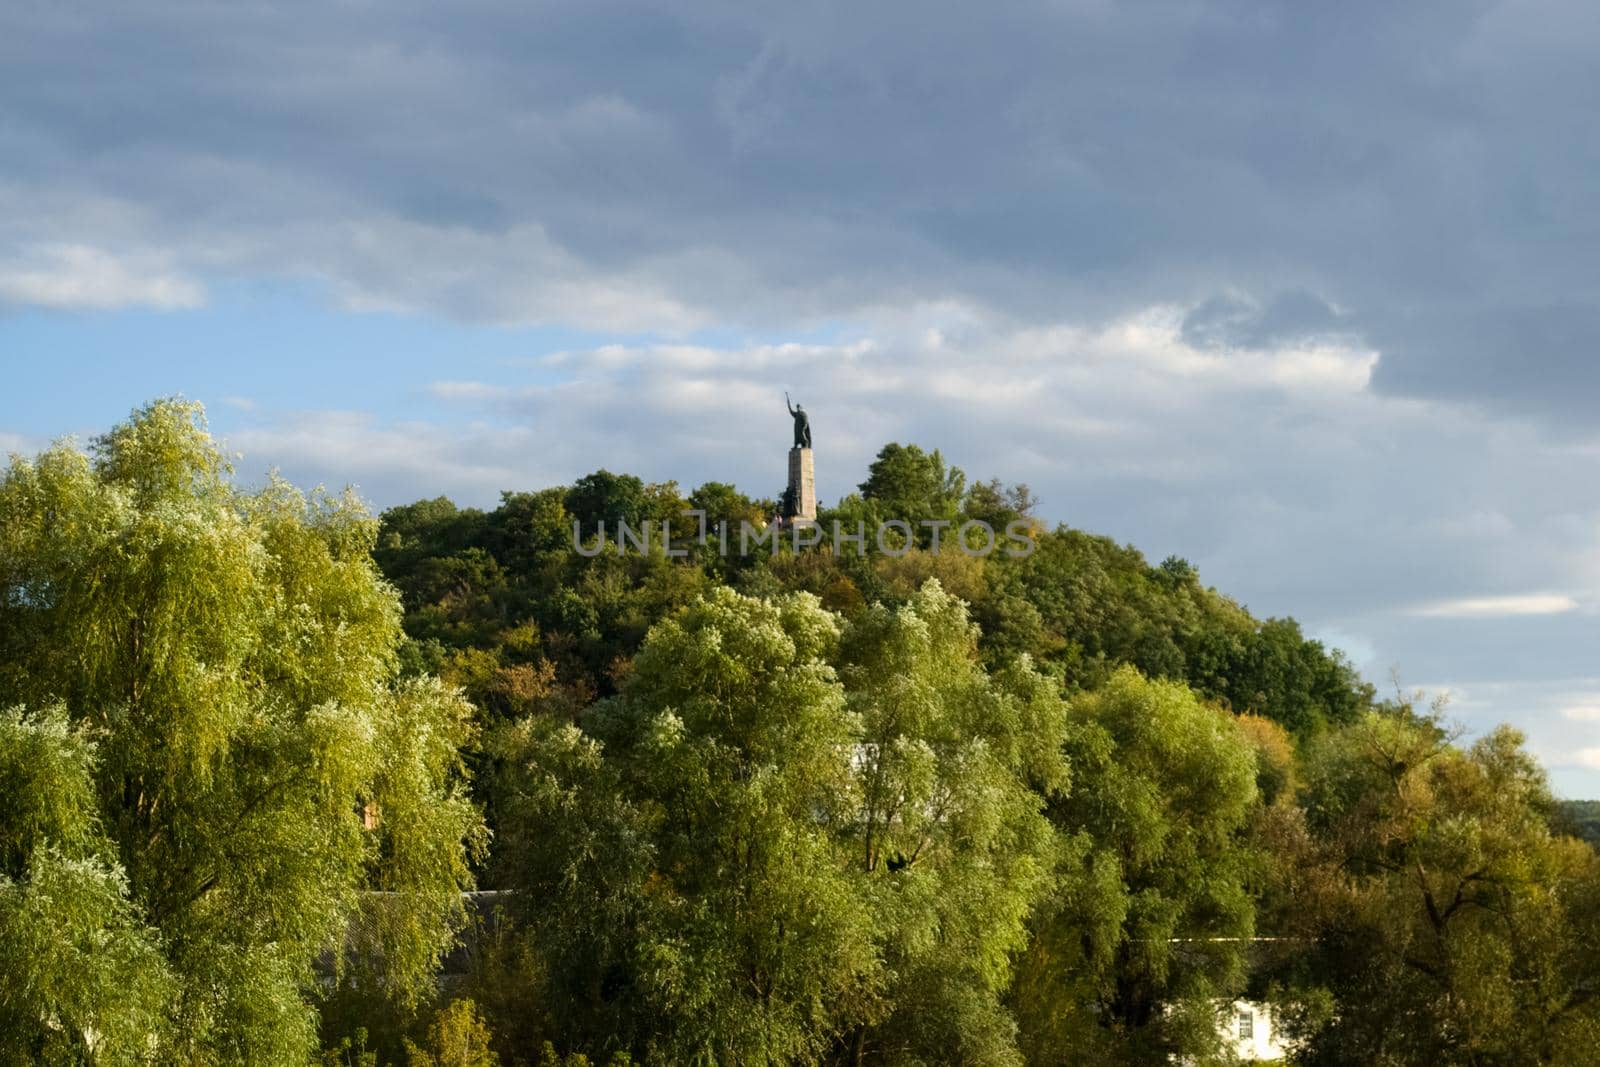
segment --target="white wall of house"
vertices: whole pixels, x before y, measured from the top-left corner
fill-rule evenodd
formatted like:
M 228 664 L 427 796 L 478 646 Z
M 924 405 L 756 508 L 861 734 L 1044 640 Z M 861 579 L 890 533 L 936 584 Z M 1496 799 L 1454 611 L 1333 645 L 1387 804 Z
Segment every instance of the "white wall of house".
M 1263 1003 L 1240 1000 L 1233 1003 L 1228 1011 L 1222 1013 L 1219 1022 L 1230 1046 L 1241 1060 L 1271 1062 L 1286 1059 L 1287 1051 L 1279 1041 L 1271 1009 Z

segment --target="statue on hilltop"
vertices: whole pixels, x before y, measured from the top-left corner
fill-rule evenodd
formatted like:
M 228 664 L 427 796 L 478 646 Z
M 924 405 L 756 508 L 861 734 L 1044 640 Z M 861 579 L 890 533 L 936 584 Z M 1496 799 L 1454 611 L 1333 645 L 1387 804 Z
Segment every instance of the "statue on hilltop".
M 785 392 L 786 405 L 793 419 L 794 448 L 812 449 L 812 437 L 809 419 L 802 405 L 790 403 L 787 392 Z

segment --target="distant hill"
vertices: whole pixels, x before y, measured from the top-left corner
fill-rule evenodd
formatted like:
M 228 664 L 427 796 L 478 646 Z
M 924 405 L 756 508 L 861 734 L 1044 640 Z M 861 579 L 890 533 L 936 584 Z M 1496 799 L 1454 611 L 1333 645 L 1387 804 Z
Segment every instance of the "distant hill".
M 1558 823 L 1566 823 L 1561 828 L 1593 845 L 1600 847 L 1600 800 L 1558 800 Z
M 764 551 L 729 555 L 693 539 L 687 507 L 705 514 L 710 529 L 727 522 L 736 548 L 741 521 L 763 522 L 776 506 L 718 482 L 683 493 L 675 483 L 648 484 L 630 475 L 598 470 L 570 485 L 506 494 L 495 510 L 460 509 L 443 497 L 392 508 L 383 514 L 375 559 L 403 596 L 410 665 L 461 685 L 490 716 L 513 718 L 539 710 L 566 716 L 614 690 L 650 626 L 720 583 L 757 597 L 802 590 L 849 618 L 874 601 L 900 603 L 930 577 L 966 601 L 982 631 L 981 650 L 992 665 L 1024 652 L 1071 691 L 1096 688 L 1122 664 L 1134 665 L 1148 677 L 1179 680 L 1232 711 L 1269 717 L 1300 737 L 1352 720 L 1374 701 L 1374 692 L 1342 654 L 1306 636 L 1292 618 L 1258 620 L 1231 598 L 1203 585 L 1194 567 L 1176 556 L 1152 565 L 1137 549 L 1063 525 L 1049 530 L 1032 515 L 1034 501 L 1026 486 L 974 481 L 935 451 L 891 443 L 880 452 L 860 487 L 817 516 L 824 529 L 873 530 L 884 520 L 904 520 L 919 532 L 902 553 L 884 553 L 869 533 L 860 548 Z M 1017 522 L 1030 531 L 1033 550 L 1020 559 L 1002 550 L 980 559 L 951 548 L 949 534 L 971 519 L 999 530 Z M 677 549 L 669 558 L 657 537 L 646 554 L 617 554 L 616 523 L 658 525 L 671 520 Z M 573 523 L 589 538 L 605 521 L 613 543 L 597 554 L 574 551 Z M 923 524 L 943 524 L 947 541 L 939 547 Z

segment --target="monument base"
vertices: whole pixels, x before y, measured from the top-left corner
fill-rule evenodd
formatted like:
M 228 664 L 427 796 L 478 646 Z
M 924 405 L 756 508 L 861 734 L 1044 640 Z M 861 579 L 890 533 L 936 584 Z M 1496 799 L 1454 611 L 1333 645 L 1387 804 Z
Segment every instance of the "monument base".
M 798 521 L 815 521 L 817 513 L 814 473 L 813 449 L 796 447 L 790 450 L 788 476 L 789 497 L 794 503 L 794 514 L 788 517 Z

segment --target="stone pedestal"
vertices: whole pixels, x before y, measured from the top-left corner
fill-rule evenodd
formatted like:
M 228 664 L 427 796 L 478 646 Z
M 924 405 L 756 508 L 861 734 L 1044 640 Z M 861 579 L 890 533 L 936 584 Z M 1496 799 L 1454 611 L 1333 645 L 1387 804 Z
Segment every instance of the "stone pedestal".
M 788 484 L 795 507 L 795 513 L 792 517 L 796 520 L 815 521 L 817 512 L 812 449 L 795 447 L 789 451 Z

